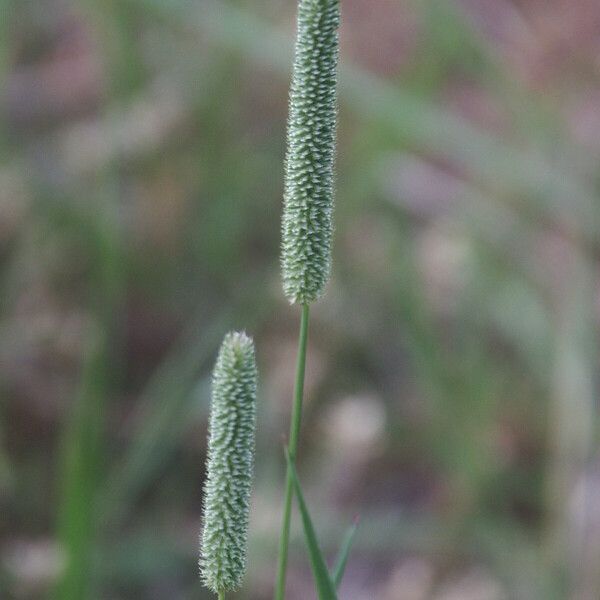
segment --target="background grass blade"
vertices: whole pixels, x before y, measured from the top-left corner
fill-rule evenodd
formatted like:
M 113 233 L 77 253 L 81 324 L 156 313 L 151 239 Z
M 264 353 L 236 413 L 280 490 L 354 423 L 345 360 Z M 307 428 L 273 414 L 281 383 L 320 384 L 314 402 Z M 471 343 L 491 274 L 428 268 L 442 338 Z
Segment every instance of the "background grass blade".
M 66 600 L 94 597 L 93 553 L 98 537 L 98 497 L 105 466 L 105 427 L 108 402 L 120 373 L 115 361 L 120 345 L 119 324 L 122 302 L 123 276 L 121 268 L 122 249 L 119 229 L 114 211 L 118 198 L 116 181 L 111 172 L 106 176 L 93 213 L 93 227 L 90 231 L 90 252 L 94 276 L 90 291 L 89 311 L 93 316 L 90 336 L 82 370 L 79 393 L 71 409 L 72 415 L 64 431 L 62 466 L 63 472 L 62 501 L 58 511 L 58 538 L 66 557 L 66 565 L 55 590 L 57 598 Z
M 318 594 L 319 600 L 336 600 L 337 597 L 334 584 L 330 576 L 322 553 L 320 549 L 314 528 L 297 476 L 295 468 L 286 449 L 286 458 L 301 515 L 304 530 L 312 569 Z
M 358 519 L 356 519 L 351 527 L 347 531 L 342 542 L 336 563 L 331 572 L 331 577 L 336 588 L 339 588 L 342 579 L 347 565 L 349 554 L 355 538 L 358 527 Z
M 83 370 L 80 396 L 74 406 L 72 418 L 65 433 L 63 455 L 64 483 L 62 493 L 62 502 L 59 511 L 58 536 L 66 558 L 66 564 L 55 591 L 55 599 L 64 600 L 88 597 L 94 533 L 96 518 L 95 496 L 97 492 L 100 450 L 102 435 L 102 403 L 105 395 L 106 379 L 106 350 L 104 338 L 100 335 L 89 350 Z
M 210 325 L 206 324 L 205 308 L 197 315 L 151 378 L 142 394 L 137 420 L 139 424 L 119 465 L 107 476 L 110 482 L 102 499 L 102 517 L 113 525 L 118 526 L 133 508 L 139 495 L 151 481 L 176 449 L 181 437 L 190 425 L 190 415 L 208 410 L 208 378 L 207 363 L 218 347 L 223 332 L 239 322 L 245 323 L 250 330 L 260 323 L 269 309 L 269 302 L 249 311 L 239 307 L 224 310 L 212 317 Z M 200 400 L 193 391 L 198 387 L 206 392 Z M 260 281 L 260 275 L 253 273 L 250 279 Z

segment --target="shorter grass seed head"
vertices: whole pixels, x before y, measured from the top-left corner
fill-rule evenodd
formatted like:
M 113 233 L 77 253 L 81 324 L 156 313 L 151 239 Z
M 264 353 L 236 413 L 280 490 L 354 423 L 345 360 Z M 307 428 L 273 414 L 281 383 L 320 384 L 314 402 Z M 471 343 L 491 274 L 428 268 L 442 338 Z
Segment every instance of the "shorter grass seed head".
M 240 588 L 246 567 L 247 536 L 249 515 L 249 505 L 253 473 L 255 441 L 257 373 L 253 341 L 244 333 L 232 332 L 225 337 L 219 352 L 212 378 L 212 397 L 206 479 L 204 491 L 204 527 L 201 537 L 200 559 L 199 563 L 203 583 L 218 595 Z

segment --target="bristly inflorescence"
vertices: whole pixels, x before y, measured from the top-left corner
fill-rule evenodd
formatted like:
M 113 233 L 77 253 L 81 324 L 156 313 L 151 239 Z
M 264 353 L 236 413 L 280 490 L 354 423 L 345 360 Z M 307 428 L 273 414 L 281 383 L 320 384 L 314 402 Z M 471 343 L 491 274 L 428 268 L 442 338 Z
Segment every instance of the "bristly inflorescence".
M 330 276 L 334 185 L 334 167 L 336 132 L 337 96 L 336 92 L 338 52 L 339 0 L 299 0 L 297 37 L 289 106 L 288 145 L 286 160 L 284 206 L 282 228 L 282 268 L 284 292 L 290 302 L 307 304 L 319 298 Z
M 246 552 L 249 515 L 249 505 L 253 474 L 256 420 L 256 397 L 257 375 L 253 340 L 244 333 L 232 332 L 225 337 L 219 352 L 212 378 L 212 398 L 207 466 L 207 476 L 204 491 L 204 529 L 201 537 L 200 568 L 204 584 L 217 594 L 237 590 L 240 586 L 246 569 Z

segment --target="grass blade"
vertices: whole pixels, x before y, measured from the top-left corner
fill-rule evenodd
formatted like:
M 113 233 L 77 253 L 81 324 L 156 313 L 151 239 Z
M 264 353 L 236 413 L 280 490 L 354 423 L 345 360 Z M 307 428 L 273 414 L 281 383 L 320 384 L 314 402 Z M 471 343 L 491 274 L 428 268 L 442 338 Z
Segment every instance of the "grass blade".
M 347 563 L 350 551 L 352 547 L 358 527 L 358 517 L 354 522 L 351 527 L 349 527 L 343 539 L 336 563 L 331 572 L 331 578 L 337 590 L 343 577 Z
M 319 600 L 337 600 L 337 596 L 334 584 L 329 575 L 325 560 L 319 546 L 318 542 L 311 518 L 303 496 L 294 465 L 286 448 L 286 458 L 295 494 L 297 498 L 300 511 L 308 549 L 311 566 L 317 589 Z
M 119 464 L 107 477 L 109 482 L 102 497 L 101 507 L 103 519 L 118 527 L 133 509 L 138 498 L 146 486 L 153 481 L 160 469 L 174 452 L 184 433 L 190 425 L 190 416 L 208 409 L 208 392 L 202 395 L 201 405 L 193 390 L 199 380 L 204 388 L 209 387 L 206 372 L 208 361 L 217 348 L 223 332 L 231 327 L 232 323 L 243 322 L 250 329 L 258 326 L 270 309 L 270 302 L 250 311 L 244 310 L 245 303 L 241 302 L 239 306 L 224 310 L 212 316 L 210 325 L 207 325 L 206 308 L 203 307 L 151 377 L 141 396 L 137 421 L 139 425 L 131 436 L 129 446 Z M 241 297 L 252 297 L 251 281 L 261 281 L 260 275 L 253 271 L 247 279 L 241 282 L 239 289 L 246 290 Z M 170 398 L 170 402 L 164 402 L 164 398 Z
M 64 441 L 62 502 L 59 511 L 59 526 L 58 537 L 66 555 L 66 567 L 59 580 L 54 593 L 56 600 L 87 597 L 90 592 L 91 550 L 94 544 L 95 510 L 95 498 L 98 486 L 100 447 L 102 439 L 102 418 L 103 400 L 106 389 L 106 347 L 103 335 L 98 334 L 98 339 L 93 340 L 86 356 L 80 394 L 73 408 L 73 415 L 66 428 Z

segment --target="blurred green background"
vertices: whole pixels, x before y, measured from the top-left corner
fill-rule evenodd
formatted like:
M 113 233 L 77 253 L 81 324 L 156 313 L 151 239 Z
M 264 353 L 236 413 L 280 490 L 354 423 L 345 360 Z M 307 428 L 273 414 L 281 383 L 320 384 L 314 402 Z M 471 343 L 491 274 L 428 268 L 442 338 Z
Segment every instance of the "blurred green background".
M 334 268 L 327 295 L 312 310 L 306 397 L 299 470 L 323 545 L 332 558 L 345 528 L 357 512 L 362 522 L 339 596 L 345 600 L 598 600 L 600 596 L 600 456 L 597 450 L 597 362 L 600 123 L 600 3 L 587 0 L 342 0 L 339 151 Z M 281 445 L 288 428 L 299 313 L 282 298 L 278 254 L 287 97 L 296 6 L 290 0 L 0 0 L 0 599 L 119 599 L 210 598 L 199 586 L 196 563 L 205 454 L 210 369 L 224 332 L 245 327 L 256 339 L 261 374 L 257 474 L 253 503 L 248 577 L 239 598 L 271 598 L 284 471 Z M 288 600 L 315 598 L 297 518 L 292 543 Z

